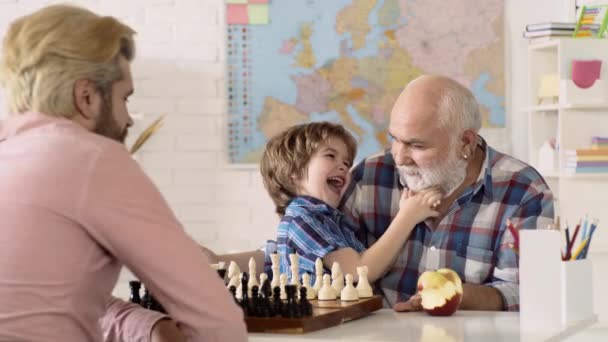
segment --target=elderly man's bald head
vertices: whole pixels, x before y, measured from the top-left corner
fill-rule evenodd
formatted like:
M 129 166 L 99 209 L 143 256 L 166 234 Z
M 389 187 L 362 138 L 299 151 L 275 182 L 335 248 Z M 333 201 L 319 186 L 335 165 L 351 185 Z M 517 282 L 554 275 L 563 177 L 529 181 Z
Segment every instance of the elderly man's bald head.
M 412 116 L 412 119 L 419 120 L 429 123 L 438 123 L 441 129 L 446 129 L 457 135 L 466 129 L 471 129 L 478 133 L 481 127 L 481 115 L 479 111 L 478 104 L 473 95 L 467 88 L 452 79 L 443 76 L 429 75 L 423 75 L 413 80 L 407 85 L 398 98 L 391 113 L 391 120 L 401 121 L 404 116 Z

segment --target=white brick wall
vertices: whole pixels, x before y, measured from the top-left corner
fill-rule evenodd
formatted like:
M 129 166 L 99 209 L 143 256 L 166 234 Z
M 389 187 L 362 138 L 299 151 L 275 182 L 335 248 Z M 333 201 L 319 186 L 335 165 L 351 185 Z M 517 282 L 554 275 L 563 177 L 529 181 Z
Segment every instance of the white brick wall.
M 224 0 L 83 0 L 71 2 L 105 15 L 113 15 L 123 20 L 137 31 L 137 58 L 132 66 L 136 91 L 130 103 L 131 112 L 145 113 L 146 117 L 133 128 L 132 136 L 137 135 L 141 129 L 163 113 L 167 114 L 165 125 L 144 147 L 138 159 L 160 189 L 188 232 L 198 241 L 219 252 L 242 250 L 258 247 L 264 240 L 273 237 L 277 220 L 273 207 L 264 190 L 257 169 L 225 167 L 224 136 L 225 108 L 224 95 Z M 0 34 L 2 38 L 11 20 L 55 1 L 37 0 L 0 0 Z M 489 141 L 503 150 L 508 149 L 505 129 L 488 132 Z M 5 102 L 0 95 L 0 108 L 5 108 Z

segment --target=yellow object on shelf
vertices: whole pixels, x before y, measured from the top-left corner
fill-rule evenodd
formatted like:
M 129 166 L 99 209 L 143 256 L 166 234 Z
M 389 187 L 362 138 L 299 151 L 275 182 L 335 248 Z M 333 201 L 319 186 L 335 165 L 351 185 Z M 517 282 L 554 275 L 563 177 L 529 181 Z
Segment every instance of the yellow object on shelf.
M 549 99 L 554 103 L 558 103 L 559 89 L 559 74 L 546 74 L 541 77 L 538 91 L 537 96 L 539 105 L 542 104 L 544 99 Z

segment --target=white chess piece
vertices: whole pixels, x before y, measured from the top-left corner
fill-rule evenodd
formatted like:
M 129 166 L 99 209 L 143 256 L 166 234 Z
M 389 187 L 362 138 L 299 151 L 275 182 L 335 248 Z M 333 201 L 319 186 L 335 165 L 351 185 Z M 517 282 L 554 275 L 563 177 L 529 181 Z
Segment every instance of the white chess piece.
M 292 285 L 296 285 L 296 289 L 300 287 L 299 266 L 299 257 L 298 255 L 294 253 L 295 254 L 289 254 L 290 263 L 291 279 L 290 284 Z
M 238 288 L 240 284 L 239 278 L 240 280 L 240 274 L 241 272 L 239 267 L 237 263 L 233 261 L 231 261 L 229 265 L 228 272 L 228 277 L 229 281 L 227 287 L 234 286 Z
M 237 280 L 238 285 L 236 291 L 235 297 L 240 300 L 241 299 L 243 298 L 242 293 L 242 284 L 241 280 L 243 275 L 243 273 L 240 273 Z
M 283 273 L 281 273 L 279 279 L 280 277 L 280 299 L 285 300 L 287 299 L 287 297 L 285 289 L 285 285 L 287 285 L 288 279 L 287 281 L 288 277 L 287 274 Z
M 358 283 L 356 289 L 360 298 L 368 298 L 373 296 L 373 291 L 370 285 L 367 277 L 368 271 L 367 266 L 361 266 L 356 268 L 358 276 Z
M 323 264 L 321 259 L 317 258 L 315 262 L 315 282 L 313 286 L 313 287 L 317 293 L 321 289 L 323 280 L 322 281 L 323 275 Z
M 280 258 L 278 254 L 274 253 L 270 255 L 272 266 L 271 265 L 272 274 L 272 278 L 271 287 L 273 290 L 276 286 L 280 286 Z
M 263 272 L 263 273 L 260 274 L 259 279 L 259 287 L 261 288 L 264 284 L 264 282 L 268 280 L 268 278 L 267 274 Z
M 340 266 L 338 262 L 334 262 L 332 265 L 331 274 L 331 278 L 332 280 L 331 285 L 334 289 L 336 293 L 336 297 L 337 295 L 339 297 L 341 292 L 344 287 L 344 277 Z
M 251 257 L 249 261 L 249 278 L 247 286 L 248 288 L 248 295 L 250 299 L 251 297 L 251 290 L 253 286 L 258 286 L 259 288 L 259 284 L 257 280 L 256 263 L 253 257 Z
M 317 291 L 310 285 L 310 276 L 308 273 L 304 273 L 302 279 L 302 286 L 306 288 L 307 290 L 307 296 L 306 294 L 307 299 L 312 300 L 310 299 L 315 299 L 317 295 Z
M 318 293 L 318 299 L 321 300 L 334 300 L 336 299 L 336 295 L 335 291 L 331 286 L 330 284 L 331 278 L 329 274 L 325 274 L 324 276 L 323 274 L 323 284 L 321 288 Z
M 340 299 L 343 301 L 355 301 L 359 299 L 358 293 L 357 289 L 353 286 L 353 277 L 350 273 L 345 276 L 346 280 L 346 284 L 344 288 L 343 288 L 341 292 Z

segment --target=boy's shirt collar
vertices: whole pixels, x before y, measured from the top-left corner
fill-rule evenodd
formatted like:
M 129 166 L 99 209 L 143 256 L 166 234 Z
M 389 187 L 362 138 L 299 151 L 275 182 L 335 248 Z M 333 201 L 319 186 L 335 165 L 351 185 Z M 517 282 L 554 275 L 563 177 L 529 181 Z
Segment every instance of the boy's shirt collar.
M 342 215 L 342 212 L 323 201 L 317 198 L 305 195 L 301 195 L 292 199 L 287 208 L 286 213 L 289 211 L 289 207 L 303 207 L 312 212 L 325 213 L 327 214 Z

